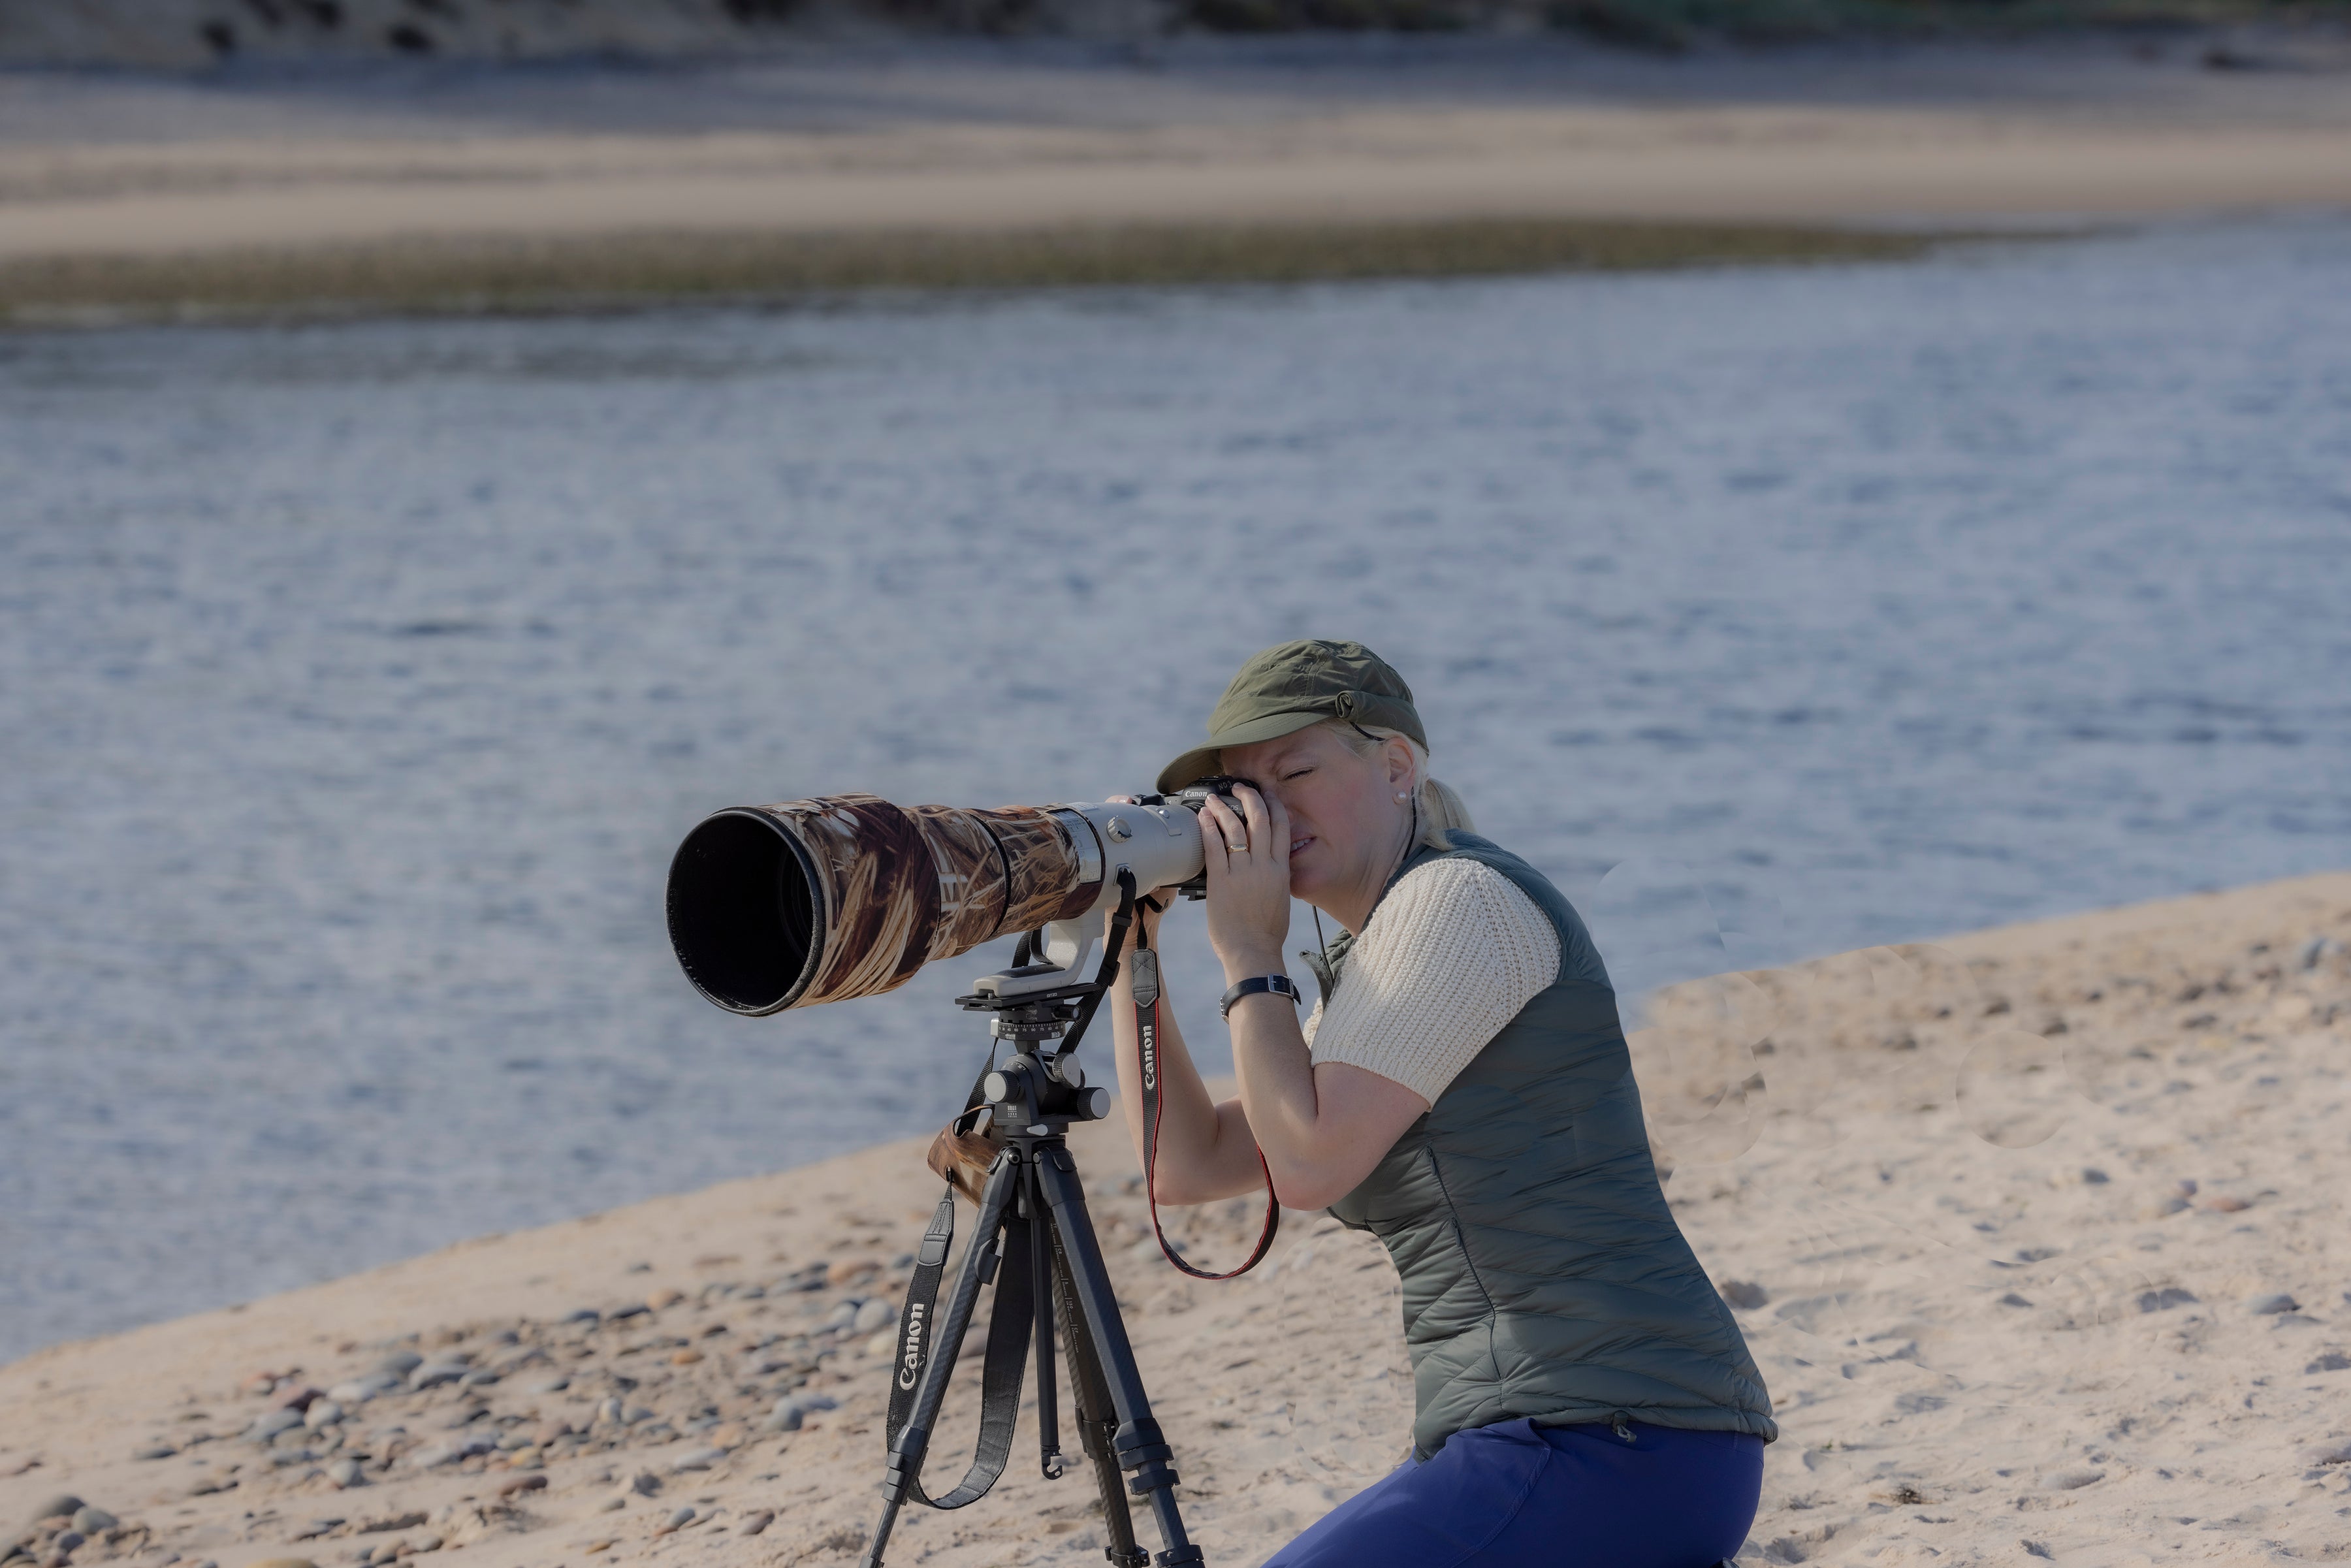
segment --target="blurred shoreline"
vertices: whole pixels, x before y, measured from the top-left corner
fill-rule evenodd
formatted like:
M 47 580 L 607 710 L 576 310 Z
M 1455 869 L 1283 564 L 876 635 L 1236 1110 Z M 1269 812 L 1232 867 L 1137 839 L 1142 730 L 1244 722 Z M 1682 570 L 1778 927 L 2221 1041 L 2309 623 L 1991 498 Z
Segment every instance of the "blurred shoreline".
M 1934 235 L 2351 206 L 2351 44 L 2301 32 L 2263 43 L 2079 37 L 2029 43 L 1827 46 L 1661 60 L 1558 43 L 1276 43 L 1171 48 L 1143 68 L 1109 50 L 1055 46 L 846 47 L 779 60 L 691 65 L 235 70 L 191 78 L 54 71 L 0 75 L 0 320 L 26 324 L 201 317 L 597 308 L 693 298 L 757 302 L 844 289 L 1282 280 L 1907 256 Z

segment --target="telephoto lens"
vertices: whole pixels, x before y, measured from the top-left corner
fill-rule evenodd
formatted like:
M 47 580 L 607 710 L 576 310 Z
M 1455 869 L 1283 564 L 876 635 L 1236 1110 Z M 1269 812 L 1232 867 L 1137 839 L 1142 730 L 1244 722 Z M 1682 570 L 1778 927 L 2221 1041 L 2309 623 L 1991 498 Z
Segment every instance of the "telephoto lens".
M 850 794 L 719 810 L 691 831 L 674 857 L 666 889 L 667 922 L 673 946 L 689 980 L 712 1003 L 752 1017 L 893 990 L 934 959 L 954 956 L 998 936 L 1080 919 L 1117 904 L 1119 872 L 1130 872 L 1139 891 L 1197 881 L 1204 868 L 1196 800 L 1145 796 L 1143 802 L 967 809 L 935 806 L 900 807 L 869 794 Z M 1205 785 L 1186 793 L 1206 800 Z

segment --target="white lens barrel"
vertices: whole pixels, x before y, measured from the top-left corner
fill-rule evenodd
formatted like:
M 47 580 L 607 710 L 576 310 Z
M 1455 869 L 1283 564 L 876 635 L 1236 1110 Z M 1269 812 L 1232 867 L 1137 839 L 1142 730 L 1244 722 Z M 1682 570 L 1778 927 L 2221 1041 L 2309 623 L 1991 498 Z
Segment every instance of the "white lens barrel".
M 1052 808 L 1074 835 L 1077 830 L 1071 818 L 1081 819 L 1094 832 L 1103 868 L 1100 892 L 1091 913 L 1116 907 L 1119 899 L 1118 873 L 1131 870 L 1138 895 L 1190 880 L 1203 870 L 1202 837 L 1197 814 L 1185 806 L 1170 803 L 1145 806 L 1103 803 L 1067 805 Z

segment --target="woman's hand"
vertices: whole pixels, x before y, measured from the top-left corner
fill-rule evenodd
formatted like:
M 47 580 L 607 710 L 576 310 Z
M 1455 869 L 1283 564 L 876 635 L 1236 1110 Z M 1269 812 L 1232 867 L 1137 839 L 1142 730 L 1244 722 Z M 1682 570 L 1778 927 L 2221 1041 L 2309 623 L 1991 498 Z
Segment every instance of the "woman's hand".
M 1233 803 L 1211 795 L 1200 812 L 1207 883 L 1208 938 L 1230 981 L 1282 970 L 1281 948 L 1290 925 L 1289 822 L 1282 804 L 1245 783 L 1233 786 Z

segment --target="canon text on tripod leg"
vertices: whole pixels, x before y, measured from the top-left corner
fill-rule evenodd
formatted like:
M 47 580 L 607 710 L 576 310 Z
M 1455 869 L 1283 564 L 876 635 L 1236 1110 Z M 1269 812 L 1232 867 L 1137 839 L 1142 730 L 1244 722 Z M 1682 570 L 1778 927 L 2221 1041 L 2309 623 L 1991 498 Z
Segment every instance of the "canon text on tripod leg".
M 1023 1178 L 1019 1162 L 1008 1152 L 998 1155 L 982 1194 L 979 1214 L 946 1313 L 935 1324 L 929 1344 L 924 1349 L 914 1406 L 906 1426 L 890 1448 L 883 1490 L 885 1505 L 860 1568 L 881 1568 L 883 1554 L 899 1512 L 923 1466 L 931 1435 L 982 1284 L 993 1271 L 1005 1213 Z

